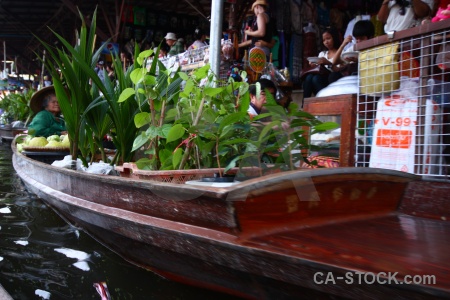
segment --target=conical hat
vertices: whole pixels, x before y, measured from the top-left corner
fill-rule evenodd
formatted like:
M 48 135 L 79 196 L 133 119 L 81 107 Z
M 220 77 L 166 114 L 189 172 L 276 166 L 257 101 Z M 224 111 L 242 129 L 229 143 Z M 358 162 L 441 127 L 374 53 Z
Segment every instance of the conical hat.
M 43 104 L 44 99 L 50 94 L 56 94 L 55 91 L 54 86 L 49 86 L 39 90 L 33 94 L 30 100 L 30 108 L 31 108 L 33 112 L 37 113 L 42 110 L 44 109 Z

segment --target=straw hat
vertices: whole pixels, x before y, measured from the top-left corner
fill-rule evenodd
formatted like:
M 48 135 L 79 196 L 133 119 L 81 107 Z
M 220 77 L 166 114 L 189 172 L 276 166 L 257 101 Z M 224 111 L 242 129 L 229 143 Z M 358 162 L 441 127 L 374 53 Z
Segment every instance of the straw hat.
M 268 4 L 266 0 L 257 0 L 252 4 L 252 8 L 251 8 L 253 11 L 256 5 L 261 5 L 267 7 L 268 7 Z
M 39 90 L 33 94 L 30 100 L 30 107 L 33 112 L 37 113 L 42 110 L 43 110 L 43 102 L 46 97 L 50 94 L 56 94 L 55 91 L 54 86 L 49 86 Z

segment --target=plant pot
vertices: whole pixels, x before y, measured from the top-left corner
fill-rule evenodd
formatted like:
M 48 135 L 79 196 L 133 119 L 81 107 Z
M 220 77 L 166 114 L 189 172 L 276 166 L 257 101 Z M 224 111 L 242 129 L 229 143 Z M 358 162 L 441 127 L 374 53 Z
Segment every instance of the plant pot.
M 235 176 L 228 176 L 226 175 L 222 177 L 217 176 L 213 177 L 205 177 L 200 180 L 203 182 L 231 182 L 235 181 Z M 217 175 L 219 174 L 214 174 Z
M 116 170 L 120 172 L 121 177 L 135 178 L 140 179 L 183 184 L 187 181 L 200 180 L 203 178 L 225 178 L 231 175 L 234 177 L 238 172 L 245 174 L 247 176 L 257 176 L 261 173 L 259 168 L 241 168 L 243 169 L 235 168 L 231 169 L 225 176 L 221 177 L 217 175 L 224 172 L 223 168 L 192 169 L 180 170 L 170 170 L 158 171 L 142 170 L 138 169 L 135 163 L 125 163 L 121 166 L 116 166 Z

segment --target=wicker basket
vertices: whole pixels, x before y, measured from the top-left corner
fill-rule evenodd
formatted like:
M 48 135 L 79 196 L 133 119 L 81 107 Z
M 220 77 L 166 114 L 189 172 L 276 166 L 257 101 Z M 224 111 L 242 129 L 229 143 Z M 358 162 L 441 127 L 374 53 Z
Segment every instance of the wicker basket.
M 23 145 L 23 150 L 35 152 L 69 152 L 71 148 L 67 147 L 35 147 Z

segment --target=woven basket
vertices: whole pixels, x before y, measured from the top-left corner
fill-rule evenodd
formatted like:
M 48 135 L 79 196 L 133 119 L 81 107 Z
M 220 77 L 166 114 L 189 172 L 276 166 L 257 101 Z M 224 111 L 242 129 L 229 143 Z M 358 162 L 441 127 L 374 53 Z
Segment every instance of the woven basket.
M 70 148 L 68 147 L 37 147 L 27 146 L 23 146 L 23 150 L 35 152 L 61 152 L 70 151 Z

